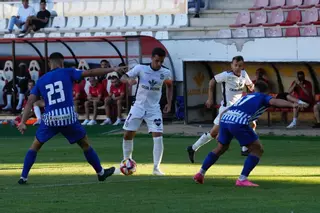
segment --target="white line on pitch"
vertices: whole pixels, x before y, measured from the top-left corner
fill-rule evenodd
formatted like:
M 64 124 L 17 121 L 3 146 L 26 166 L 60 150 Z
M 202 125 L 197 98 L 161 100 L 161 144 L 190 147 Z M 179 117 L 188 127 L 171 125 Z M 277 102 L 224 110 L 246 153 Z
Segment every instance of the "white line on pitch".
M 107 180 L 104 182 L 93 181 L 89 182 L 77 183 L 70 183 L 54 184 L 40 185 L 36 185 L 34 186 L 30 185 L 30 188 L 36 188 L 34 189 L 41 188 L 48 188 L 61 187 L 72 186 L 91 185 L 95 184 L 114 183 L 119 183 L 130 182 L 145 181 L 149 181 L 165 179 L 173 178 L 175 178 L 171 176 L 168 176 L 164 177 L 156 177 L 144 178 L 140 178 L 121 180 Z M 20 189 L 24 186 L 19 186 L 21 187 L 14 187 L 10 188 L 8 187 L 4 189 Z M 28 187 L 28 186 L 29 185 L 25 186 Z

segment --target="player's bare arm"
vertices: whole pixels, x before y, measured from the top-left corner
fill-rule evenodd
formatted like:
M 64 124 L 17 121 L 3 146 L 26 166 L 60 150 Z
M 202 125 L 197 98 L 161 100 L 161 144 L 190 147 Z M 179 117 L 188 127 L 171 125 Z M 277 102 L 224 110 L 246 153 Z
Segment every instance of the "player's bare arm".
M 165 106 L 163 111 L 165 112 L 163 113 L 169 113 L 171 110 L 172 99 L 173 93 L 173 88 L 172 81 L 170 80 L 166 80 L 168 81 L 165 81 L 166 88 L 166 92 L 167 104 Z
M 247 85 L 248 90 L 251 92 L 255 91 L 254 90 L 254 84 L 249 84 L 251 85 Z
M 294 82 L 288 90 L 288 93 L 291 94 L 294 90 L 297 85 L 296 81 L 294 81 Z
M 213 102 L 214 90 L 216 82 L 214 78 L 210 80 L 209 85 L 208 96 L 208 100 L 206 102 L 206 106 L 207 108 L 211 108 L 213 106 Z
M 17 127 L 19 131 L 20 131 L 23 135 L 26 129 L 26 125 L 25 124 L 29 117 L 27 116 L 30 114 L 33 104 L 38 100 L 37 96 L 33 95 L 35 94 L 30 94 L 30 97 L 29 95 L 28 100 L 23 112 L 22 119 L 20 123 Z
M 115 68 L 98 68 L 94 69 L 86 70 L 82 72 L 82 77 L 89 77 L 102 76 L 112 72 L 117 72 L 122 71 L 120 70 L 127 67 L 117 67 Z
M 282 99 L 278 99 L 272 98 L 269 102 L 270 105 L 278 107 L 290 107 L 294 108 L 300 106 L 296 103 L 293 103 Z
M 126 74 L 124 74 L 120 79 L 121 82 L 123 83 L 127 83 L 132 84 L 129 82 L 134 81 L 136 80 L 132 78 L 131 78 Z

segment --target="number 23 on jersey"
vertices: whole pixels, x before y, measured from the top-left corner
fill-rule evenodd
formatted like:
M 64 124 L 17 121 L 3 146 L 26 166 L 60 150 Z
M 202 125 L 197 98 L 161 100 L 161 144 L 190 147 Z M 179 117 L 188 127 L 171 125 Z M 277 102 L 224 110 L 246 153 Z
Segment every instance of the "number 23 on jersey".
M 62 81 L 58 81 L 51 84 L 47 84 L 45 87 L 47 91 L 48 103 L 50 105 L 52 105 L 66 101 L 65 100 L 65 96 L 63 88 L 63 84 Z M 55 94 L 59 94 L 60 95 L 55 95 Z

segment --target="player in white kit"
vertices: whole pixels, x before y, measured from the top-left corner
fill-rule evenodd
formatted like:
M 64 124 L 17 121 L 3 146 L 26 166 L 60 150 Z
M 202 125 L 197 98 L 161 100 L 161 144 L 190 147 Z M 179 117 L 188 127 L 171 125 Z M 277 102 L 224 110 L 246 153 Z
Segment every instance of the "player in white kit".
M 209 86 L 208 99 L 206 103 L 206 107 L 210 108 L 213 106 L 214 88 L 216 83 L 221 83 L 223 100 L 219 109 L 219 113 L 215 119 L 213 128 L 208 133 L 204 133 L 192 146 L 187 146 L 187 151 L 191 162 L 194 163 L 194 156 L 196 151 L 201 147 L 216 137 L 219 131 L 219 126 L 220 116 L 223 112 L 237 101 L 242 97 L 243 90 L 246 85 L 250 91 L 253 91 L 254 86 L 247 73 L 244 69 L 244 60 L 242 56 L 237 56 L 232 59 L 231 67 L 233 71 L 225 71 L 219 74 L 215 75 L 213 79 L 209 82 Z M 245 149 L 245 147 L 242 148 Z
M 128 158 L 132 158 L 133 146 L 133 139 L 143 120 L 145 121 L 148 127 L 148 131 L 152 134 L 154 144 L 153 151 L 153 160 L 154 162 L 153 175 L 164 175 L 159 168 L 162 159 L 163 151 L 163 139 L 162 135 L 163 131 L 163 125 L 162 114 L 159 103 L 161 98 L 163 82 L 166 86 L 167 103 L 163 111 L 167 113 L 171 111 L 171 107 L 173 88 L 171 78 L 171 71 L 163 66 L 162 65 L 166 56 L 166 52 L 161 48 L 155 48 L 152 53 L 152 60 L 151 64 L 145 65 L 137 65 L 131 70 L 124 75 L 121 79 L 123 82 L 127 82 L 138 77 L 138 85 L 134 104 L 131 108 L 123 127 L 125 131 L 123 139 L 123 155 L 124 159 Z

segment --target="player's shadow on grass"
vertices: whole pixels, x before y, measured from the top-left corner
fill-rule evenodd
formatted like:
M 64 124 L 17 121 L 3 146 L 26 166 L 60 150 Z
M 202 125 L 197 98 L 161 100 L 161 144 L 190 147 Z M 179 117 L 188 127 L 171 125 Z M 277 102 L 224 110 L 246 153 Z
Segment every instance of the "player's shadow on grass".
M 191 176 L 168 176 L 160 177 L 141 175 L 136 174 L 128 177 L 122 176 L 113 176 L 100 184 L 94 174 L 83 175 L 83 174 L 66 175 L 50 174 L 50 170 L 48 174 L 34 175 L 30 174 L 28 184 L 23 186 L 17 184 L 18 176 L 0 176 L 0 188 L 1 212 L 11 213 L 34 212 L 67 212 L 77 213 L 93 212 L 104 209 L 108 212 L 137 212 L 148 213 L 152 212 L 159 213 L 167 212 L 171 213 L 176 212 L 207 212 L 242 213 L 246 212 L 250 213 L 259 211 L 264 213 L 279 212 L 290 212 L 292 208 L 300 212 L 316 212 L 309 208 L 318 209 L 319 205 L 313 197 L 319 196 L 320 184 L 306 181 L 302 183 L 291 181 L 262 179 L 258 176 L 254 176 L 252 180 L 261 185 L 257 188 L 239 188 L 235 187 L 236 176 L 222 177 L 206 177 L 204 185 L 195 184 Z

